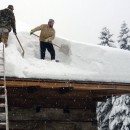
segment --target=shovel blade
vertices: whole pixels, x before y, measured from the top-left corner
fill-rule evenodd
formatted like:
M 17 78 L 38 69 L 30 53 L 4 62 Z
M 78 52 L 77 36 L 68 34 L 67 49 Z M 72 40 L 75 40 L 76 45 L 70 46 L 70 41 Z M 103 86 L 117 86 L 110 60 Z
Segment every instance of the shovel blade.
M 62 44 L 59 50 L 60 51 L 66 55 L 69 55 L 70 53 L 70 49 L 68 45 Z

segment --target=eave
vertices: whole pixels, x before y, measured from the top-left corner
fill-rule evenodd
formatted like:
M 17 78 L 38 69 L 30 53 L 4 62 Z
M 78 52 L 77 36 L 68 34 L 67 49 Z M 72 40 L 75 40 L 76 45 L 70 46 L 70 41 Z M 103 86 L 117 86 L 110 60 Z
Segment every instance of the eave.
M 97 101 L 102 101 L 111 96 L 125 94 L 129 94 L 130 92 L 130 84 L 128 83 L 120 83 L 100 82 L 80 81 L 62 80 L 42 79 L 24 78 L 8 77 L 6 79 L 6 83 L 8 94 L 8 100 L 9 106 L 18 107 L 31 107 L 38 106 L 48 108 L 75 108 L 79 109 L 84 108 L 88 109 L 93 107 Z M 0 85 L 3 85 L 3 80 L 1 77 L 0 81 Z

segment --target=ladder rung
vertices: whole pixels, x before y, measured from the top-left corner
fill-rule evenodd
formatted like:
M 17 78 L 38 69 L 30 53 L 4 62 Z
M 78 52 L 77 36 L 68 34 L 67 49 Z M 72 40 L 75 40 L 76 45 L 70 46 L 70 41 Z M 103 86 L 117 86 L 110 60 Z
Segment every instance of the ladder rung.
M 7 114 L 5 113 L 0 113 L 0 116 L 5 116 Z
M 0 107 L 5 107 L 5 104 L 4 103 L 0 103 Z
M 5 98 L 5 97 L 4 93 L 3 95 L 0 95 L 0 98 Z
M 0 86 L 0 88 L 5 88 L 5 86 Z
M 0 113 L 0 121 L 5 121 L 6 119 L 6 113 Z
M 0 73 L 4 73 L 4 71 L 0 71 Z
M 0 125 L 6 125 L 6 122 L 0 122 Z
M 4 112 L 5 113 L 0 113 L 0 120 L 4 121 L 6 118 L 6 113 Z

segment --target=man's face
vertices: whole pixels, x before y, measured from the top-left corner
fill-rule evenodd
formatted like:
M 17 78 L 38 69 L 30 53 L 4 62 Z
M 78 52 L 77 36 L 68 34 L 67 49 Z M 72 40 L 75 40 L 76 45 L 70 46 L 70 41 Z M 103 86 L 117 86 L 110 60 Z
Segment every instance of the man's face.
M 53 27 L 54 23 L 55 22 L 48 22 L 49 27 Z

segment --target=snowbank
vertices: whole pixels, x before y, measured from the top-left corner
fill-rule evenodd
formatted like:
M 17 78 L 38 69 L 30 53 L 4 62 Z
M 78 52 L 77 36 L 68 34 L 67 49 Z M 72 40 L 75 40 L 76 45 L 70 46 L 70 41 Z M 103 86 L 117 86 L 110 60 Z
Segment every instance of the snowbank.
M 46 56 L 46 60 L 42 60 L 40 59 L 39 44 L 39 40 L 37 37 L 29 35 L 29 32 L 26 32 L 20 31 L 17 35 L 25 51 L 25 54 L 23 58 L 21 54 L 23 52 L 22 51 L 15 37 L 11 32 L 8 43 L 9 41 L 9 46 L 5 49 L 6 69 L 6 75 L 9 76 L 13 77 L 36 78 L 51 79 L 70 80 L 93 81 L 119 82 L 130 82 L 130 51 L 123 50 L 115 48 L 105 47 L 97 45 L 93 45 L 81 43 L 74 42 L 72 41 L 57 37 L 54 41 L 55 44 L 59 45 L 63 44 L 68 45 L 70 49 L 70 53 L 66 55 L 66 54 L 62 53 L 55 45 L 56 55 L 56 59 L 60 60 L 59 64 L 58 62 L 50 61 L 50 56 L 48 52 L 47 52 Z

